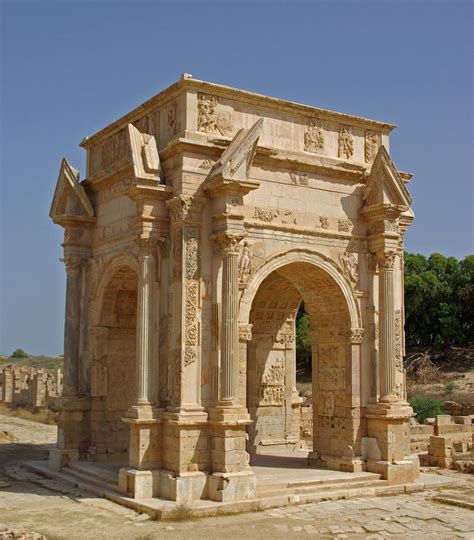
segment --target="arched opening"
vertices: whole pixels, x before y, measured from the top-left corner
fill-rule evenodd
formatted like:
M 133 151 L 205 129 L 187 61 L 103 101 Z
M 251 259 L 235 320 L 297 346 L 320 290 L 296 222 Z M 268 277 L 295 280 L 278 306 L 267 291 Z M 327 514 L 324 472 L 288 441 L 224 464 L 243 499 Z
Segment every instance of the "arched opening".
M 275 268 L 260 282 L 251 303 L 249 322 L 252 326 L 252 338 L 247 345 L 247 406 L 253 422 L 248 430 L 249 437 L 248 450 L 249 454 L 284 454 L 301 449 L 301 399 L 296 387 L 296 330 L 295 323 L 299 305 L 303 302 L 310 321 L 313 427 L 313 457 L 338 458 L 354 454 L 357 443 L 353 420 L 353 394 L 358 391 L 355 386 L 349 337 L 351 317 L 346 297 L 340 285 L 326 270 L 310 262 L 296 261 Z
M 129 428 L 122 420 L 128 409 L 133 403 L 135 390 L 136 354 L 137 286 L 137 273 L 128 266 L 122 265 L 116 268 L 106 284 L 101 299 L 99 324 L 92 328 L 93 347 L 92 382 L 91 392 L 93 403 L 92 409 L 91 436 L 96 460 L 120 463 L 127 463 L 129 443 Z

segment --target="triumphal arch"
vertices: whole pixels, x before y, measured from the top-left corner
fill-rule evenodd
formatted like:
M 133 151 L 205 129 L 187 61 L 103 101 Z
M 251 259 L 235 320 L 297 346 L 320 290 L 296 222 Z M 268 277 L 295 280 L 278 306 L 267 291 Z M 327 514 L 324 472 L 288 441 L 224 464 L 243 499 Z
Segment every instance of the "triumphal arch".
M 79 460 L 121 465 L 117 489 L 138 498 L 155 497 L 179 501 L 202 499 L 229 501 L 255 497 L 256 481 L 250 459 L 253 454 L 293 451 L 299 447 L 300 398 L 295 383 L 295 315 L 302 300 L 311 319 L 314 434 L 311 464 L 341 471 L 372 471 L 393 483 L 411 482 L 418 476 L 418 461 L 410 456 L 409 425 L 413 412 L 407 403 L 402 358 L 404 351 L 403 236 L 413 219 L 412 200 L 406 186 L 412 175 L 398 171 L 389 155 L 389 135 L 394 125 L 303 105 L 193 79 L 185 73 L 179 81 L 81 143 L 87 154 L 86 178 L 80 182 L 78 171 L 63 159 L 51 211 L 52 220 L 64 228 L 64 258 L 67 274 L 64 393 L 60 409 L 58 442 L 50 457 L 50 467 L 57 470 Z

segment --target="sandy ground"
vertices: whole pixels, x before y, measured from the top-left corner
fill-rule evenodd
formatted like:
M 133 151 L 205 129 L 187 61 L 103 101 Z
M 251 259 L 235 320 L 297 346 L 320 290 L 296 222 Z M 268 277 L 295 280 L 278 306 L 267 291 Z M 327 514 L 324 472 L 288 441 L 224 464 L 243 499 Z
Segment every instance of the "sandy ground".
M 159 522 L 103 499 L 93 497 L 69 485 L 54 480 L 43 478 L 22 468 L 21 463 L 28 460 L 46 458 L 48 449 L 56 437 L 56 427 L 0 415 L 0 529 L 23 528 L 43 534 L 48 539 L 138 539 L 180 538 L 184 539 L 245 538 L 265 539 L 314 537 L 319 538 L 418 538 L 427 534 L 434 538 L 474 538 L 474 512 L 455 506 L 441 504 L 434 501 L 435 491 L 389 497 L 365 498 L 303 505 L 233 516 L 225 516 L 182 522 Z M 474 478 L 461 493 L 443 490 L 443 495 L 455 495 L 462 499 L 474 495 Z

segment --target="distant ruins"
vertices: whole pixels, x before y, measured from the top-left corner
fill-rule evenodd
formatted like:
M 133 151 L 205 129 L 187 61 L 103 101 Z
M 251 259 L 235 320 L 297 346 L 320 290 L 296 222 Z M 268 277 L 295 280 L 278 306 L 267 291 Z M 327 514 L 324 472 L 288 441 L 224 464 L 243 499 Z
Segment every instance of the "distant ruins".
M 50 213 L 52 220 L 64 229 L 64 259 L 67 275 L 65 335 L 64 395 L 60 406 L 58 445 L 50 454 L 50 467 L 58 471 L 79 460 L 117 466 L 119 491 L 135 498 L 160 498 L 186 502 L 202 499 L 224 502 L 255 498 L 257 482 L 251 459 L 259 454 L 295 451 L 300 446 L 301 402 L 295 383 L 295 316 L 302 300 L 311 319 L 313 406 L 313 444 L 308 463 L 342 472 L 372 472 L 395 485 L 417 480 L 420 462 L 410 449 L 410 421 L 414 413 L 407 402 L 403 364 L 404 338 L 403 254 L 405 233 L 414 219 L 407 185 L 412 175 L 398 170 L 389 155 L 391 124 L 307 106 L 198 80 L 184 74 L 182 79 L 80 144 L 87 152 L 86 178 L 79 182 L 79 172 L 63 159 Z
M 0 402 L 10 406 L 22 406 L 37 409 L 55 407 L 58 399 L 62 392 L 61 373 L 59 368 L 55 374 L 42 368 L 38 368 L 14 365 L 8 365 L 0 369 Z

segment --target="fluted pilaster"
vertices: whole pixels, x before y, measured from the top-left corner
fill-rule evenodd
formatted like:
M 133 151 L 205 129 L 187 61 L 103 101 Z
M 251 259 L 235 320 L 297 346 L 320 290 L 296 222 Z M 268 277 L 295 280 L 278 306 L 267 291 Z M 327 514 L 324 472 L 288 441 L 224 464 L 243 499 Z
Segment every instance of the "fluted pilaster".
M 394 263 L 396 255 L 395 251 L 389 251 L 378 254 L 379 267 L 380 269 L 379 274 L 380 330 L 379 346 L 380 348 L 379 356 L 380 360 L 380 402 L 392 402 L 397 400 L 395 389 L 396 389 L 396 366 L 395 343 L 394 280 Z
M 153 293 L 154 257 L 151 251 L 151 245 L 146 243 L 140 247 L 139 260 L 138 293 L 137 324 L 137 342 L 136 385 L 136 401 L 138 405 L 148 404 L 150 401 L 150 389 L 149 389 L 153 357 L 153 326 L 152 322 L 153 312 Z
M 222 333 L 220 383 L 220 401 L 224 403 L 237 403 L 239 392 L 239 327 L 238 316 L 239 308 L 238 267 L 239 245 L 243 235 L 225 233 L 217 236 L 216 240 L 221 249 L 223 260 L 222 297 Z

